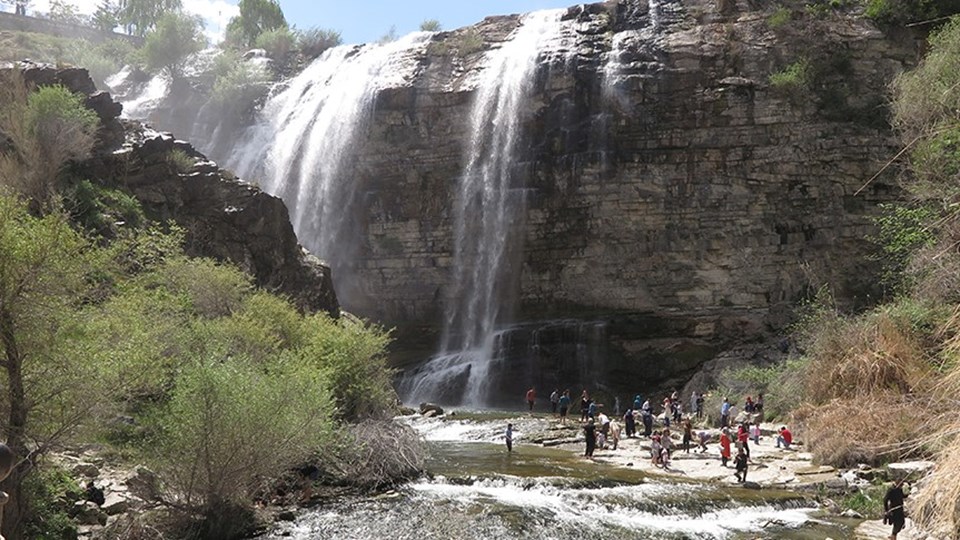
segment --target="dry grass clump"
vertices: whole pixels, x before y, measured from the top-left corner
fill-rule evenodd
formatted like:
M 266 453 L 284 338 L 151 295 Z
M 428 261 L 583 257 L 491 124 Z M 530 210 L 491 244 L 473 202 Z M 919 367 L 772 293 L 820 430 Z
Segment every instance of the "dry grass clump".
M 878 392 L 891 391 L 907 394 L 922 386 L 929 377 L 930 369 L 922 343 L 911 323 L 892 310 L 880 310 L 867 317 L 844 321 L 825 321 L 823 334 L 817 339 L 806 374 L 806 397 L 811 403 L 818 404 L 838 398 L 849 399 L 872 396 Z
M 801 422 L 807 436 L 805 440 L 816 461 L 841 466 L 851 466 L 861 463 L 877 465 L 896 457 L 902 457 L 910 453 L 918 454 L 923 452 L 924 446 L 920 444 L 929 415 L 926 404 L 918 400 L 892 392 L 885 392 L 859 398 L 836 399 L 813 409 L 807 408 L 794 417 L 796 421 Z M 905 445 L 912 447 L 905 452 Z
M 333 461 L 324 465 L 329 468 L 328 473 L 352 485 L 367 489 L 374 489 L 392 486 L 421 474 L 424 469 L 424 461 L 426 457 L 426 448 L 418 434 L 409 426 L 389 420 L 366 420 L 355 426 L 345 437 L 344 443 Z

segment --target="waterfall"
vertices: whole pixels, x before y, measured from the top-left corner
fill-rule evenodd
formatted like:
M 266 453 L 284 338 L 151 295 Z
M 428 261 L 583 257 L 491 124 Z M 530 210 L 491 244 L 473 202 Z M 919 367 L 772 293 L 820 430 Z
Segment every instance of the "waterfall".
M 314 253 L 327 260 L 335 271 L 338 297 L 349 305 L 350 267 L 354 262 L 359 240 L 351 220 L 360 212 L 354 207 L 358 185 L 347 170 L 354 155 L 353 150 L 369 125 L 376 95 L 381 89 L 402 84 L 405 79 L 412 76 L 430 33 L 418 32 L 387 44 L 337 47 L 326 52 L 267 101 L 256 125 L 249 129 L 226 163 L 243 177 L 259 181 L 264 190 L 282 198 L 289 208 L 294 228 L 301 242 Z
M 523 236 L 523 222 L 526 204 L 524 188 L 516 170 L 516 152 L 521 133 L 521 119 L 533 85 L 539 58 L 545 44 L 560 35 L 562 9 L 526 14 L 509 41 L 490 53 L 480 77 L 470 118 L 471 139 L 466 153 L 467 161 L 454 202 L 454 261 L 452 278 L 446 301 L 441 353 L 401 382 L 401 392 L 411 401 L 430 399 L 478 405 L 485 404 L 493 367 L 499 360 L 500 343 L 509 336 L 496 328 L 512 306 L 510 281 L 518 275 L 510 260 Z

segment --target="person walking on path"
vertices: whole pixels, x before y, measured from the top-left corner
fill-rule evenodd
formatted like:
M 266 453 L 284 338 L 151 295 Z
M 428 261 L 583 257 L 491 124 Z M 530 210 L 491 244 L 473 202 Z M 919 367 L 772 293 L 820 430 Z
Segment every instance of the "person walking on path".
M 896 540 L 899 533 L 904 527 L 905 523 L 904 501 L 905 495 L 902 488 L 905 479 L 899 479 L 887 491 L 884 498 L 884 516 L 883 523 L 892 525 L 892 531 L 890 536 L 890 540 Z
M 571 400 L 569 390 L 565 390 L 565 391 L 558 401 L 560 418 L 562 424 L 565 424 Z
M 507 448 L 508 452 L 512 452 L 513 434 L 513 427 L 512 423 L 508 423 L 505 433 L 505 441 Z
M 726 467 L 731 455 L 731 441 L 728 428 L 723 428 L 721 432 L 720 441 L 720 449 L 722 466 Z
M 535 387 L 531 387 L 526 393 L 526 400 L 528 404 L 530 413 L 532 413 L 534 406 L 536 398 L 536 394 Z
M 594 420 L 591 418 L 584 424 L 583 429 L 585 437 L 586 448 L 585 451 L 585 457 L 592 458 L 596 445 L 596 428 Z
M 745 483 L 746 481 L 749 456 L 745 453 L 743 448 L 740 448 L 734 461 L 736 470 L 735 475 L 737 478 L 738 483 Z

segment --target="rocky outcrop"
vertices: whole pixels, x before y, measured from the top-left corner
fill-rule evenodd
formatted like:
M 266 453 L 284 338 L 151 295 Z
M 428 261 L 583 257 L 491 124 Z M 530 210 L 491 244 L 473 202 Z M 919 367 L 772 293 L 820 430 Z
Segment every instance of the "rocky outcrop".
M 814 15 L 799 2 L 783 2 L 794 11 L 785 24 L 772 22 L 773 9 L 748 0 L 620 0 L 571 8 L 565 15 L 564 39 L 557 48 L 542 53 L 532 98 L 523 113 L 523 137 L 513 169 L 516 188 L 523 190 L 528 209 L 515 222 L 525 231 L 516 274 L 504 293 L 518 300 L 512 319 L 523 322 L 503 336 L 510 372 L 501 382 L 504 396 L 517 396 L 532 383 L 542 388 L 582 383 L 626 392 L 684 380 L 706 361 L 741 343 L 768 339 L 790 322 L 790 305 L 826 282 L 847 305 L 865 305 L 877 296 L 869 237 L 878 204 L 899 199 L 892 169 L 872 178 L 900 148 L 886 123 L 885 92 L 891 78 L 917 61 L 913 39 L 892 39 L 849 10 Z M 471 28 L 436 34 L 419 59 L 412 76 L 379 91 L 371 124 L 343 175 L 359 185 L 357 257 L 350 276 L 360 284 L 345 303 L 349 310 L 397 328 L 398 366 L 424 359 L 435 351 L 453 265 L 452 203 L 470 144 L 469 117 L 484 50 L 499 46 L 520 23 L 518 16 L 491 17 Z M 773 85 L 770 76 L 792 69 L 802 75 Z M 576 355 L 590 350 L 589 376 Z M 227 148 L 223 140 L 210 140 L 204 147 Z
M 282 201 L 239 179 L 207 159 L 186 142 L 176 140 L 172 135 L 155 131 L 136 122 L 119 121 L 121 106 L 110 98 L 109 94 L 98 92 L 85 70 L 76 68 L 58 69 L 46 65 L 25 64 L 21 66 L 25 80 L 38 86 L 60 84 L 87 97 L 86 104 L 100 116 L 102 124 L 93 157 L 75 166 L 77 173 L 94 181 L 124 189 L 136 197 L 149 217 L 161 221 L 172 221 L 185 230 L 186 253 L 233 263 L 253 276 L 258 286 L 287 296 L 303 310 L 324 311 L 335 317 L 339 315 L 339 307 L 333 287 L 329 268 L 299 245 Z M 175 149 L 189 156 L 194 163 L 186 167 L 170 158 Z

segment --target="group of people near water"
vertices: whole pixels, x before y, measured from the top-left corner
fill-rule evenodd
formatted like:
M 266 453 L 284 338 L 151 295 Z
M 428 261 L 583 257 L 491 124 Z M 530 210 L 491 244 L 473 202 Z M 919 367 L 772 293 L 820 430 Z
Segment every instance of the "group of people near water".
M 626 438 L 647 437 L 651 440 L 650 459 L 655 466 L 669 469 L 675 445 L 671 437 L 671 428 L 674 423 L 682 433 L 680 449 L 689 454 L 693 445 L 702 453 L 706 452 L 713 435 L 704 429 L 694 431 L 694 422 L 704 419 L 705 394 L 694 391 L 690 397 L 689 413 L 685 414 L 683 404 L 676 391 L 662 400 L 662 413 L 656 414 L 650 400 L 637 395 L 621 416 L 619 397 L 614 400 L 613 419 L 601 410 L 604 406 L 593 399 L 585 388 L 579 399 L 580 420 L 585 439 L 585 457 L 591 458 L 597 448 L 617 450 L 621 435 L 621 426 L 617 419 L 623 422 L 622 431 Z M 730 418 L 736 418 L 736 407 L 725 396 L 720 407 L 720 455 L 722 466 L 726 467 L 732 460 L 738 482 L 746 483 L 748 466 L 750 462 L 750 441 L 758 445 L 761 435 L 759 423 L 763 420 L 764 396 L 760 393 L 755 401 L 750 395 L 746 397 L 743 408 L 747 415 L 734 429 Z M 551 413 L 559 415 L 561 424 L 566 424 L 573 403 L 570 390 L 560 391 L 556 388 L 550 395 Z M 789 449 L 793 443 L 792 434 L 786 426 L 780 426 L 776 440 L 777 447 Z M 527 409 L 532 413 L 535 407 L 536 391 L 532 386 L 526 393 Z M 512 425 L 508 425 L 505 436 L 508 450 L 512 449 Z M 655 421 L 659 421 L 663 429 L 654 429 Z M 637 426 L 642 426 L 642 436 Z

